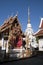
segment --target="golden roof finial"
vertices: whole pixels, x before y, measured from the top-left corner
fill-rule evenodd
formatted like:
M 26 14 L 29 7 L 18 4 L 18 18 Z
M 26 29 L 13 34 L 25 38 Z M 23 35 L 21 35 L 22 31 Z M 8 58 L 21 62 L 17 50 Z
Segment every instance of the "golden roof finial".
M 17 10 L 16 16 L 18 16 L 18 12 Z

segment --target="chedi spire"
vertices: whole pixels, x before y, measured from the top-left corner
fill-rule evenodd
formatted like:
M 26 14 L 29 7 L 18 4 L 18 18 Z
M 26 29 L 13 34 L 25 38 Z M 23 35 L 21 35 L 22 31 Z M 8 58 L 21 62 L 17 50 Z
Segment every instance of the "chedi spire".
M 30 23 L 30 9 L 28 7 L 28 23 Z

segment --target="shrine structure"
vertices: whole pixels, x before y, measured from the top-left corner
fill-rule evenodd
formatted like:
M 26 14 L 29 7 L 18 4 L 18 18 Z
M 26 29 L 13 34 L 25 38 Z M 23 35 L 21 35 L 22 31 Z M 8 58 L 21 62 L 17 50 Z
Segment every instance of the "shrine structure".
M 41 18 L 41 19 L 38 31 L 34 34 L 36 37 L 38 42 L 39 50 L 39 51 L 43 51 L 43 18 Z
M 12 16 L 8 18 L 8 19 L 3 22 L 5 23 L 0 26 L 0 45 L 2 48 L 3 51 L 5 48 L 7 53 L 8 51 L 8 49 L 11 48 L 11 49 L 16 48 L 20 48 L 22 45 L 22 36 L 23 34 L 20 23 L 19 22 L 17 15 L 16 14 L 13 18 Z

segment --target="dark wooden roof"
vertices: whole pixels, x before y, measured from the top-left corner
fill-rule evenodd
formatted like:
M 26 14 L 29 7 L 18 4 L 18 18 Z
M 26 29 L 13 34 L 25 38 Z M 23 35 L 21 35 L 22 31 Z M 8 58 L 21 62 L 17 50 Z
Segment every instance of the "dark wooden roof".
M 18 21 L 18 20 L 17 16 L 13 16 L 15 17 L 10 17 L 6 20 L 4 22 L 2 26 L 0 26 L 0 32 L 4 31 L 4 30 L 9 28 L 12 23 L 16 20 Z

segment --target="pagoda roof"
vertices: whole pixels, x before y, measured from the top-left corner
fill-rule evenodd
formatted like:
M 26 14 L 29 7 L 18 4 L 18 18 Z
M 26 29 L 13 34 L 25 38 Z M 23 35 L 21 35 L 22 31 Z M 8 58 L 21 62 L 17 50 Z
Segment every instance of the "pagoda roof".
M 39 30 L 33 35 L 38 36 L 43 36 L 43 29 Z
M 13 17 L 12 16 L 10 17 L 6 20 L 4 22 L 0 27 L 0 32 L 4 31 L 4 30 L 9 28 L 9 27 L 14 21 L 15 20 L 19 21 L 18 20 L 17 15 Z
M 41 18 L 40 25 L 39 24 L 39 29 L 35 34 L 35 36 L 43 36 L 43 18 Z
M 40 23 L 39 28 L 42 29 L 43 29 L 43 19 L 42 17 Z

